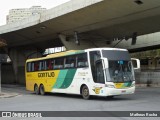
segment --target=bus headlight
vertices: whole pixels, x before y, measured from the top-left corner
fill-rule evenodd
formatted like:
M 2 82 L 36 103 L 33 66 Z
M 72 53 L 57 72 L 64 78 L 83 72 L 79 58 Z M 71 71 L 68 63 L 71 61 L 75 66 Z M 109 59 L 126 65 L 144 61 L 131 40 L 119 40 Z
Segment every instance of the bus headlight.
M 105 84 L 105 87 L 111 88 L 115 88 L 115 86 L 111 84 Z

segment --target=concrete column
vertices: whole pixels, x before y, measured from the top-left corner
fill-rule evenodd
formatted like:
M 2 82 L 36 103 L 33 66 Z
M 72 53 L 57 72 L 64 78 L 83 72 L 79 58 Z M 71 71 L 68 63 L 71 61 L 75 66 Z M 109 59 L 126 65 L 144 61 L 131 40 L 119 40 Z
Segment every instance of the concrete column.
M 36 53 L 37 50 L 35 48 L 25 47 L 18 47 L 14 48 L 10 48 L 8 52 L 9 55 L 11 59 L 14 72 L 15 78 L 15 83 L 21 84 L 25 84 L 25 63 L 29 55 L 31 55 L 33 56 L 32 57 L 32 58 L 37 57 L 35 58 L 40 57 L 41 57 L 41 54 L 40 53 L 34 54 L 32 55 L 32 54 L 32 53 Z M 9 78 L 12 79 L 14 78 Z
M 18 60 L 17 62 L 18 56 L 18 51 L 15 49 L 11 49 L 9 52 L 8 50 L 9 54 L 9 55 L 11 59 L 14 72 L 15 77 L 15 81 L 13 82 L 17 83 L 18 81 L 18 77 L 17 79 L 18 74 L 17 76 L 18 72 Z M 11 77 L 11 79 L 12 79 L 12 78 Z

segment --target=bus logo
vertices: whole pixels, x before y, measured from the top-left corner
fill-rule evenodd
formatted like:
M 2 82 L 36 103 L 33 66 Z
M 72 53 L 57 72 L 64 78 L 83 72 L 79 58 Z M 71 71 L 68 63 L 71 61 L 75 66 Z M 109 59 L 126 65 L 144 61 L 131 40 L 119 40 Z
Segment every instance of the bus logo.
M 45 72 L 43 73 L 38 73 L 38 77 L 54 77 L 55 75 L 55 73 L 53 72 Z
M 92 90 L 97 94 L 100 94 L 100 89 L 101 91 L 102 87 L 97 87 Z

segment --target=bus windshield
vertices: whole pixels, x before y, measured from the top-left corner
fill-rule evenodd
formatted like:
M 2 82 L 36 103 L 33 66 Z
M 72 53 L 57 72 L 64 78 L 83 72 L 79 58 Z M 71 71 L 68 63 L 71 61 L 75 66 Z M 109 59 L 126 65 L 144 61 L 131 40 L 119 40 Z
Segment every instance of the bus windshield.
M 112 50 L 103 50 L 102 53 L 104 58 L 107 58 L 108 60 L 109 67 L 107 72 L 108 72 L 108 74 L 107 81 L 114 82 L 126 82 L 133 81 L 134 79 L 134 74 L 132 65 L 130 56 L 129 55 L 128 51 L 124 51 Z
M 125 82 L 132 81 L 134 80 L 132 72 L 132 66 L 131 61 L 124 61 L 120 60 L 122 61 L 116 61 L 112 60 L 110 61 L 109 62 L 109 72 L 111 81 L 116 82 Z

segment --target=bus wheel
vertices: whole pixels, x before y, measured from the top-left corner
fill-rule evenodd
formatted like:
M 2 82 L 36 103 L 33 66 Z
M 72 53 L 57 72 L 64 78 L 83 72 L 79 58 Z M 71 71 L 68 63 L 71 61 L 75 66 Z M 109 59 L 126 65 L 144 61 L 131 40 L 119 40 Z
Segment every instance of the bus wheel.
M 37 84 L 35 84 L 34 89 L 35 94 L 39 95 L 37 94 L 39 94 L 39 89 Z
M 43 95 L 45 94 L 45 89 L 43 84 L 41 84 L 40 87 L 40 94 Z
M 88 99 L 90 98 L 89 91 L 88 87 L 85 85 L 84 87 L 83 85 L 82 92 L 82 97 L 87 100 Z

